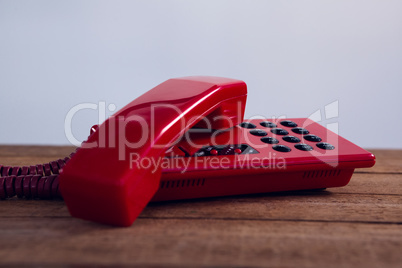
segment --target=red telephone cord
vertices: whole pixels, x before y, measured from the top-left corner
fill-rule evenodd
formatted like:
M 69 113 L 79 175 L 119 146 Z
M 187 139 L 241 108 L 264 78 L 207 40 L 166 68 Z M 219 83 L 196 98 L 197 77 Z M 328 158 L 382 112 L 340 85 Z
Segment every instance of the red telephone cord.
M 70 156 L 47 163 L 29 166 L 17 167 L 4 166 L 0 165 L 0 199 L 4 199 L 14 197 L 16 194 L 18 198 L 47 199 L 62 198 L 59 188 L 59 172 L 75 153 L 70 154 Z

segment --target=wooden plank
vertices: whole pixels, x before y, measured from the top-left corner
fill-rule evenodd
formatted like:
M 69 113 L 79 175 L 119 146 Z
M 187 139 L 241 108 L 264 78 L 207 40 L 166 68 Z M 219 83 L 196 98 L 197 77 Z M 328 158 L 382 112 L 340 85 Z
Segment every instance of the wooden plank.
M 402 175 L 402 150 L 384 150 L 374 149 L 368 151 L 372 152 L 376 157 L 376 164 L 371 168 L 359 169 L 355 170 L 358 172 L 371 173 L 401 173 Z
M 388 195 L 402 195 L 402 174 L 386 174 L 364 173 L 357 173 L 355 172 L 352 177 L 348 185 L 343 187 L 335 188 L 328 188 L 327 190 L 331 192 L 339 193 L 362 194 Z
M 63 157 L 67 156 L 77 148 L 73 146 L 61 146 L 39 145 L 0 145 L 0 156 L 7 158 L 20 157 L 22 156 L 34 158 L 39 157 Z
M 149 205 L 140 216 L 147 217 L 164 218 L 168 217 L 185 218 L 220 218 L 241 219 L 245 218 L 260 219 L 269 219 L 325 221 L 390 222 L 398 223 L 402 221 L 402 175 L 396 174 L 355 174 L 352 178 L 350 184 L 344 187 L 327 189 L 326 191 L 303 191 L 226 197 L 155 203 Z M 70 217 L 68 212 L 62 200 L 20 200 L 15 198 L 1 201 L 0 212 L 0 218 L 15 217 Z
M 75 147 L 69 146 L 46 146 L 0 145 L 0 164 L 5 165 L 28 165 L 44 163 L 68 156 L 71 152 L 75 151 Z M 376 164 L 373 168 L 358 169 L 357 172 L 372 173 L 402 173 L 402 150 L 381 150 L 375 149 L 370 151 L 376 155 Z
M 185 218 L 192 219 L 196 218 L 213 219 L 233 219 L 302 221 L 326 221 L 341 222 L 402 223 L 402 194 L 388 195 L 345 193 L 339 190 L 339 192 L 324 191 L 320 192 L 314 192 L 308 191 L 252 195 L 203 199 L 183 201 L 152 203 L 141 213 L 140 218 Z M 13 199 L 2 202 L 0 209 L 0 218 L 19 217 L 70 217 L 63 201 L 29 200 L 31 201 Z
M 200 201 L 186 202 L 174 202 L 158 204 L 151 204 L 142 212 L 141 217 L 168 218 L 200 218 L 223 219 L 242 219 L 265 220 L 309 221 L 355 222 L 398 223 L 402 223 L 402 196 L 350 195 L 323 192 L 314 194 L 272 194 L 255 197 L 219 198 Z
M 75 151 L 75 147 L 69 146 L 36 146 L 14 145 L 0 145 L 0 164 L 3 165 L 18 166 L 40 164 L 45 163 L 69 156 L 73 152 Z
M 343 223 L 308 222 L 256 221 L 241 220 L 237 221 L 220 220 L 140 219 L 130 228 L 115 228 L 69 219 L 27 219 L 18 220 L 8 219 L 0 221 L 0 236 L 3 242 L 0 251 L 0 258 L 3 265 L 86 265 L 130 265 L 143 267 L 158 266 L 187 267 L 231 267 L 235 266 L 250 267 L 259 266 L 292 267 L 399 267 L 402 262 L 400 251 L 402 247 L 402 235 L 400 225 L 355 224 Z

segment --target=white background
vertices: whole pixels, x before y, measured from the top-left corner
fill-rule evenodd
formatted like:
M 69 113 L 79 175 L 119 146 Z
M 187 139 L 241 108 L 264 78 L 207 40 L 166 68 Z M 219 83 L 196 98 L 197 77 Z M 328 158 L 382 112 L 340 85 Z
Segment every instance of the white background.
M 339 134 L 359 145 L 368 148 L 402 148 L 402 1 L 205 1 L 0 1 L 0 144 L 69 144 L 64 132 L 64 118 L 72 107 L 82 102 L 114 104 L 119 108 L 156 85 L 170 78 L 192 75 L 209 75 L 243 79 L 248 85 L 249 94 L 245 117 L 260 115 L 268 116 L 307 117 L 335 101 L 339 101 L 339 117 L 329 121 L 339 123 Z M 97 123 L 97 111 L 88 110 L 77 113 L 73 119 L 73 134 L 82 141 L 87 137 L 91 125 Z

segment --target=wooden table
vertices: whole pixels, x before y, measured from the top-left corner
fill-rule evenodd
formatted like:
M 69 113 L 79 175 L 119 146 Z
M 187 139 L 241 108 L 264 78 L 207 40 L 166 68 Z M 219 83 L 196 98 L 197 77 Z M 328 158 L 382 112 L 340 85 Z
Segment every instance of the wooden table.
M 402 267 L 402 150 L 371 150 L 377 157 L 377 165 L 370 169 L 357 170 L 348 186 L 320 191 L 310 191 L 215 198 L 189 201 L 158 203 L 150 204 L 130 228 L 116 228 L 71 218 L 62 200 L 23 200 L 13 199 L 0 201 L 0 265 L 84 265 L 88 264 L 109 265 L 195 267 L 207 266 L 222 267 L 245 266 L 304 267 Z M 8 165 L 25 165 L 45 162 L 68 155 L 73 147 L 27 146 L 0 146 L 0 163 Z

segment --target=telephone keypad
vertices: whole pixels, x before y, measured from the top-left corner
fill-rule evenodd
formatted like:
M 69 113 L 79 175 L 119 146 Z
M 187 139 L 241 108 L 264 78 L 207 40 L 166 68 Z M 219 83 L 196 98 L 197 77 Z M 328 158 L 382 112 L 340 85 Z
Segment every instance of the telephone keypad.
M 262 126 L 271 128 L 271 132 L 276 135 L 281 136 L 283 141 L 278 140 L 276 136 L 272 137 L 268 135 L 268 133 L 263 130 L 259 129 L 254 129 L 249 131 L 251 135 L 260 136 L 267 136 L 260 138 L 261 142 L 274 145 L 271 148 L 279 152 L 290 152 L 292 149 L 284 144 L 288 143 L 292 144 L 298 150 L 303 151 L 310 151 L 314 150 L 314 147 L 301 141 L 304 140 L 311 142 L 317 142 L 316 147 L 326 150 L 332 150 L 336 147 L 330 144 L 325 142 L 320 142 L 323 140 L 318 136 L 310 133 L 310 131 L 306 129 L 301 127 L 297 127 L 297 123 L 289 120 L 285 120 L 280 122 L 280 124 L 286 127 L 292 127 L 291 130 L 294 133 L 303 135 L 302 138 L 296 136 L 288 135 L 290 133 L 286 130 L 281 128 L 276 128 L 276 124 L 266 121 L 258 122 Z
M 259 141 L 267 146 L 270 150 L 274 150 L 278 152 L 287 153 L 293 150 L 296 153 L 302 151 L 306 152 L 320 149 L 327 150 L 334 150 L 335 146 L 323 141 L 321 137 L 310 133 L 313 129 L 307 129 L 300 127 L 293 127 L 294 125 L 301 124 L 288 120 L 280 121 L 280 124 L 286 127 L 290 127 L 291 131 L 281 128 L 277 128 L 275 123 L 267 121 L 262 121 L 244 122 L 238 125 L 243 128 L 242 132 L 250 137 L 255 136 L 259 137 Z M 249 145 L 244 144 L 236 145 L 225 145 L 205 146 L 197 151 L 193 156 L 214 156 L 227 155 L 250 154 L 258 154 L 259 152 L 252 147 L 253 143 Z M 256 127 L 259 125 L 269 128 L 270 132 Z M 184 155 L 177 154 L 174 156 L 191 156 L 179 147 L 178 148 L 186 154 Z M 288 134 L 292 132 L 303 136 Z

